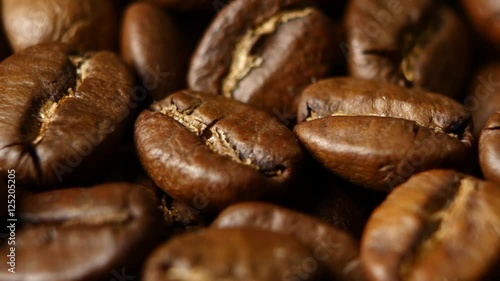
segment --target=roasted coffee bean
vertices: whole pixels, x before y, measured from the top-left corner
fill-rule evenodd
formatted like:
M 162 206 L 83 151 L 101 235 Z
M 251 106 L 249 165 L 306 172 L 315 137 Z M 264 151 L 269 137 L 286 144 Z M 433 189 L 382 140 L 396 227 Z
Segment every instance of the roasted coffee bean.
M 5 262 L 0 263 L 0 280 L 45 280 L 49 281 L 90 280 L 113 280 L 113 271 L 120 272 L 124 267 L 129 274 L 137 274 L 146 256 L 159 241 L 165 231 L 162 227 L 162 218 L 155 198 L 144 189 L 136 185 L 114 183 L 87 188 L 71 188 L 32 195 L 20 204 L 20 208 L 17 212 L 24 226 L 16 230 L 15 245 L 15 259 L 17 266 L 14 274 L 8 271 L 9 265 Z M 0 247 L 0 252 L 3 257 L 9 255 L 11 246 L 6 241 Z
M 500 109 L 500 62 L 493 62 L 495 63 L 490 63 L 480 68 L 476 73 L 471 87 L 469 96 L 465 99 L 464 104 L 465 107 L 471 114 L 473 122 L 473 131 L 474 139 L 478 138 L 489 117 L 496 111 Z
M 40 43 L 53 42 L 62 42 L 82 52 L 93 50 L 114 50 L 116 45 L 118 20 L 118 14 L 112 1 L 90 0 L 4 0 L 3 4 L 2 17 L 6 34 L 11 46 L 15 52 Z
M 151 94 L 153 100 L 160 100 L 172 93 L 185 87 L 185 79 L 189 60 L 183 36 L 173 18 L 168 14 L 155 5 L 146 3 L 136 3 L 129 6 L 126 10 L 122 24 L 121 37 L 121 53 L 124 60 L 136 70 L 140 77 L 143 85 Z
M 462 89 L 470 64 L 471 50 L 467 30 L 463 22 L 452 9 L 438 6 L 440 1 L 426 0 L 399 0 L 351 0 L 346 13 L 347 44 L 344 48 L 344 52 L 348 52 L 349 59 L 348 64 L 350 74 L 355 77 L 392 83 L 412 88 L 414 87 L 433 92 L 437 92 L 452 97 L 457 97 L 462 93 Z
M 461 0 L 461 3 L 475 27 L 476 30 L 494 46 L 500 51 L 500 17 L 498 16 L 500 12 L 500 2 L 493 0 Z
M 294 130 L 299 140 L 316 159 L 334 173 L 354 183 L 377 190 L 390 191 L 415 173 L 438 167 L 444 168 L 455 167 L 459 168 L 464 165 L 470 148 L 457 138 L 418 124 L 412 121 L 387 117 L 369 116 L 331 116 L 298 124 Z
M 497 113 L 492 114 L 490 119 L 486 123 L 481 134 L 479 141 L 479 159 L 482 172 L 485 178 L 490 181 L 500 184 L 500 138 L 500 112 L 495 112 Z
M 135 125 L 135 139 L 138 155 L 145 169 L 156 184 L 176 200 L 204 212 L 219 210 L 235 202 L 255 199 L 269 195 L 281 195 L 291 183 L 302 161 L 302 152 L 295 137 L 288 129 L 272 116 L 231 99 L 220 96 L 186 90 L 174 94 L 159 102 L 152 105 L 150 109 L 141 113 Z
M 188 77 L 189 86 L 194 90 L 210 92 L 238 100 L 261 109 L 267 110 L 285 118 L 296 111 L 295 100 L 305 86 L 325 76 L 329 73 L 336 41 L 334 34 L 334 26 L 322 12 L 308 5 L 308 1 L 294 0 L 237 0 L 225 7 L 218 15 L 206 32 L 192 59 Z
M 339 77 L 320 81 L 306 88 L 300 98 L 298 113 L 298 122 L 329 116 L 378 116 L 398 118 L 414 121 L 420 125 L 446 134 L 458 136 L 460 140 L 468 145 L 472 143 L 471 122 L 471 116 L 461 104 L 451 99 L 441 95 L 413 89 L 406 89 L 402 87 L 385 83 L 358 79 L 347 77 Z
M 298 122 L 302 122 L 293 129 L 300 141 L 316 159 L 336 174 L 352 182 L 378 190 L 389 191 L 416 172 L 438 167 L 460 167 L 464 164 L 471 146 L 472 139 L 470 115 L 463 106 L 451 99 L 441 95 L 408 89 L 387 83 L 349 78 L 335 78 L 320 81 L 308 87 L 304 92 L 299 103 Z
M 494 270 L 498 272 L 498 262 L 500 255 L 500 186 L 448 170 L 433 170 L 416 175 L 389 195 L 387 199 L 372 215 L 364 232 L 361 249 L 361 255 L 363 266 L 370 280 L 376 281 L 407 280 L 482 280 Z
M 334 280 L 364 280 L 360 265 L 358 247 L 358 242 L 342 231 L 334 228 L 312 217 L 274 205 L 266 203 L 252 202 L 246 202 L 233 205 L 222 211 L 213 223 L 211 228 L 252 228 L 271 231 L 292 236 L 302 243 L 310 248 L 313 253 L 312 259 L 317 263 L 321 263 L 325 264 Z
M 18 182 L 50 186 L 88 178 L 101 168 L 112 151 L 112 146 L 119 140 L 128 115 L 132 92 L 133 78 L 122 61 L 114 54 L 107 52 L 88 53 L 82 54 L 72 53 L 67 46 L 57 43 L 49 43 L 35 46 L 15 54 L 0 64 L 0 96 L 2 100 L 0 107 L 0 175 L 11 169 L 15 169 Z
M 230 281 L 247 280 L 274 281 L 279 280 L 319 280 L 324 271 L 323 267 L 312 258 L 313 254 L 309 249 L 290 236 L 277 234 L 272 232 L 253 229 L 211 229 L 203 232 L 188 234 L 174 238 L 156 249 L 154 253 L 147 260 L 142 281 L 182 280 L 190 281 L 197 280 L 209 281 L 222 280 Z

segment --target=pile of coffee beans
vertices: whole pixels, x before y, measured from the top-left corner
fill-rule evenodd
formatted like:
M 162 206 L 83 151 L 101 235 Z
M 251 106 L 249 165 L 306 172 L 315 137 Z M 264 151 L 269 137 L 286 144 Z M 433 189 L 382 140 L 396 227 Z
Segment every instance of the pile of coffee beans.
M 0 67 L 0 281 L 407 281 L 469 281 L 500 280 L 500 0 L 52 0 L 1 0 Z

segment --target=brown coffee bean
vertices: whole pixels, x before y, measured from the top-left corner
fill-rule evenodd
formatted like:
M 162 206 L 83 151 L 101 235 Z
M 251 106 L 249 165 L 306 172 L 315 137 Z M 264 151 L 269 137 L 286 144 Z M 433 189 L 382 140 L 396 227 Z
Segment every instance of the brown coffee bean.
M 225 7 L 218 15 L 206 32 L 192 59 L 188 77 L 189 86 L 194 90 L 210 92 L 229 97 L 287 118 L 287 115 L 295 115 L 295 100 L 305 86 L 329 74 L 335 45 L 334 26 L 322 12 L 308 5 L 308 1 L 294 0 L 270 0 L 266 1 L 254 0 L 237 0 Z
M 130 110 L 133 78 L 122 61 L 114 54 L 106 52 L 80 54 L 72 53 L 67 46 L 55 43 L 34 46 L 15 54 L 0 64 L 0 94 L 2 101 L 0 108 L 0 175 L 10 169 L 16 169 L 16 178 L 19 182 L 48 186 L 64 184 L 72 181 L 88 179 L 102 167 L 116 142 L 119 141 Z
M 147 260 L 142 280 L 146 281 L 189 280 L 202 280 L 206 281 L 225 280 L 229 281 L 246 280 L 274 281 L 279 280 L 319 280 L 324 270 L 320 264 L 314 262 L 311 251 L 292 237 L 271 232 L 253 229 L 211 229 L 206 231 L 184 235 L 174 238 L 156 249 L 154 253 Z
M 46 0 L 42 1 L 32 0 L 4 0 L 3 4 L 2 17 L 7 37 L 14 51 L 16 52 L 40 43 L 53 42 L 62 42 L 82 52 L 92 50 L 114 50 L 116 45 L 118 20 L 118 14 L 112 1 L 88 0 Z
M 488 119 L 495 111 L 500 110 L 500 62 L 494 62 L 483 66 L 477 71 L 469 92 L 469 96 L 465 99 L 464 104 L 465 107 L 471 114 L 473 122 L 473 133 L 474 139 L 478 138 Z
M 136 70 L 140 77 L 143 85 L 151 94 L 153 100 L 160 100 L 172 93 L 185 87 L 186 83 L 185 78 L 187 72 L 188 62 L 188 56 L 182 34 L 173 18 L 168 14 L 155 5 L 146 3 L 134 3 L 126 9 L 122 23 L 121 38 L 121 53 L 124 60 Z
M 219 210 L 234 202 L 256 199 L 263 196 L 281 194 L 293 179 L 302 161 L 302 152 L 293 134 L 276 119 L 264 112 L 252 108 L 237 101 L 220 96 L 189 91 L 181 91 L 170 96 L 160 102 L 153 104 L 151 108 L 141 113 L 135 125 L 135 141 L 139 157 L 145 169 L 156 184 L 176 200 L 204 212 Z
M 334 228 L 312 217 L 271 204 L 255 202 L 247 202 L 233 205 L 222 211 L 213 223 L 211 227 L 220 228 L 254 228 L 292 236 L 302 243 L 310 248 L 314 255 L 312 257 L 316 262 L 325 264 L 334 280 L 364 280 L 358 257 L 358 242 L 342 231 Z
M 462 105 L 447 97 L 418 90 L 412 90 L 382 82 L 355 79 L 346 77 L 322 80 L 306 88 L 299 101 L 298 122 L 313 120 L 296 126 L 294 130 L 299 139 L 316 159 L 336 174 L 354 183 L 379 190 L 390 191 L 414 173 L 436 167 L 460 167 L 466 159 L 472 142 L 471 123 L 470 116 Z
M 155 198 L 140 186 L 116 183 L 97 186 L 90 188 L 74 188 L 31 195 L 23 201 L 16 213 L 24 224 L 21 228 L 16 223 L 15 251 L 16 273 L 13 274 L 6 270 L 11 267 L 5 262 L 0 263 L 0 280 L 45 280 L 49 281 L 62 280 L 111 280 L 114 276 L 112 271 L 121 272 L 124 268 L 128 274 L 136 274 L 147 254 L 159 240 L 165 231 L 162 227 L 162 218 Z M 9 255 L 11 245 L 4 243 L 0 248 L 0 252 L 3 257 Z
M 461 0 L 460 2 L 474 25 L 475 29 L 485 38 L 497 48 L 497 50 L 500 50 L 500 17 L 498 16 L 500 12 L 500 2 L 493 0 Z
M 298 122 L 329 116 L 375 116 L 399 118 L 414 121 L 419 125 L 447 134 L 456 136 L 464 143 L 470 146 L 472 142 L 471 123 L 471 116 L 464 107 L 456 101 L 441 95 L 413 89 L 408 89 L 387 83 L 363 80 L 347 77 L 339 77 L 320 81 L 305 89 L 299 101 Z
M 373 0 L 351 0 L 346 13 L 347 43 L 344 47 L 344 52 L 348 52 L 349 59 L 348 64 L 350 74 L 355 77 L 392 83 L 412 88 L 418 88 L 428 91 L 437 92 L 452 97 L 457 97 L 461 94 L 465 79 L 471 64 L 471 49 L 468 36 L 468 31 L 463 22 L 453 10 L 439 5 L 440 1 L 424 0 L 415 1 L 409 0 L 398 1 L 392 0 L 377 1 Z
M 463 167 L 470 148 L 459 139 L 420 125 L 413 121 L 393 118 L 372 116 L 331 116 L 302 123 L 296 126 L 294 130 L 299 140 L 316 159 L 334 173 L 354 183 L 377 190 L 390 191 L 415 173 L 437 167 Z
M 497 113 L 492 114 L 490 120 L 489 118 L 481 133 L 479 141 L 479 159 L 482 172 L 485 178 L 490 181 L 500 184 L 500 138 L 499 140 L 500 132 L 500 112 L 495 112 Z
M 498 264 L 500 249 L 500 187 L 453 171 L 441 170 L 433 170 L 416 175 L 392 192 L 387 199 L 372 215 L 365 229 L 361 249 L 361 255 L 363 266 L 370 280 L 374 281 L 411 280 L 481 280 L 493 270 L 498 271 Z
M 297 125 L 294 130 L 302 144 L 326 167 L 338 175 L 352 182 L 378 190 L 389 191 L 416 172 L 438 167 L 460 167 L 466 159 L 471 146 L 472 138 L 470 116 L 463 106 L 451 99 L 441 95 L 429 93 L 418 90 L 411 90 L 387 83 L 349 78 L 334 78 L 320 81 L 308 87 L 304 92 L 299 102 L 298 121 L 311 120 Z

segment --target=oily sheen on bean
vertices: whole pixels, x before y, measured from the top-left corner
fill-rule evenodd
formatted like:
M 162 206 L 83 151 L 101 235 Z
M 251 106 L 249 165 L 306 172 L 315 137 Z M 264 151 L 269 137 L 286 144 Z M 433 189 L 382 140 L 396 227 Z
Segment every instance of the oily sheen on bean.
M 322 80 L 308 87 L 303 93 L 299 101 L 298 122 L 302 122 L 295 127 L 294 131 L 301 143 L 318 161 L 334 173 L 354 183 L 377 190 L 390 191 L 415 173 L 434 168 L 461 168 L 465 164 L 472 145 L 471 116 L 464 107 L 455 101 L 442 95 L 407 89 L 391 84 L 345 77 Z
M 474 26 L 476 31 L 484 38 L 488 40 L 489 43 L 498 50 L 500 50 L 500 20 L 498 14 L 500 11 L 500 4 L 498 1 L 484 0 L 461 0 L 460 2 L 465 12 L 466 12 Z
M 288 112 L 293 115 L 296 110 L 296 98 L 304 87 L 325 76 L 329 73 L 334 57 L 333 51 L 338 40 L 335 35 L 334 24 L 319 10 L 313 7 L 310 1 L 294 0 L 236 0 L 225 6 L 210 25 L 192 58 L 188 77 L 189 87 L 194 90 L 211 92 L 246 103 L 273 113 Z
M 299 104 L 297 122 L 301 122 L 332 115 L 341 116 L 356 116 L 360 115 L 379 116 L 398 118 L 414 121 L 423 126 L 451 135 L 455 135 L 465 144 L 470 146 L 472 142 L 471 114 L 459 103 L 452 99 L 436 93 L 427 92 L 415 89 L 409 89 L 383 82 L 365 80 L 349 77 L 336 77 L 322 80 L 306 88 L 300 97 Z
M 312 251 L 292 237 L 262 230 L 243 228 L 241 229 L 209 229 L 204 231 L 178 236 L 158 247 L 152 255 L 147 260 L 143 276 L 143 281 L 181 281 L 204 280 L 208 281 L 223 280 L 231 281 L 246 280 L 259 280 L 263 281 L 284 280 L 310 280 L 321 281 L 325 270 L 318 265 L 314 269 L 300 276 L 293 273 L 294 268 L 300 266 L 312 256 Z
M 475 74 L 472 84 L 469 91 L 469 96 L 466 97 L 464 101 L 464 105 L 471 114 L 473 122 L 473 135 L 475 140 L 477 140 L 488 119 L 489 119 L 491 115 L 500 109 L 500 62 L 496 61 L 487 64 L 478 69 Z
M 440 93 L 457 99 L 462 93 L 462 89 L 465 85 L 464 81 L 469 72 L 471 61 L 471 46 L 468 34 L 468 30 L 463 19 L 458 16 L 454 10 L 444 5 L 439 1 L 428 0 L 410 1 L 384 0 L 380 1 L 366 0 L 351 0 L 346 11 L 346 24 L 349 73 L 354 77 L 392 83 L 402 86 Z
M 7 263 L 0 263 L 0 280 L 11 281 L 20 281 L 31 280 L 46 281 L 113 280 L 112 271 L 124 267 L 131 274 L 139 270 L 143 261 L 155 245 L 161 241 L 163 234 L 162 218 L 155 197 L 140 186 L 126 183 L 112 183 L 86 188 L 73 188 L 42 193 L 31 195 L 24 200 L 18 213 L 23 222 L 23 227 L 16 229 L 15 250 L 17 266 L 15 275 L 9 272 Z M 1 256 L 8 256 L 11 245 L 5 243 L 0 246 Z
M 151 96 L 151 100 L 156 101 L 163 99 L 168 95 L 185 87 L 185 78 L 189 61 L 187 51 L 186 40 L 184 40 L 184 36 L 180 31 L 177 23 L 171 14 L 164 11 L 159 7 L 153 4 L 145 3 L 136 3 L 127 7 L 122 24 L 121 31 L 121 54 L 125 62 L 134 68 L 140 77 L 143 85 L 149 92 Z
M 35 184 L 37 188 L 50 187 L 86 179 L 100 170 L 107 161 L 116 143 L 120 140 L 130 112 L 131 97 L 134 80 L 130 72 L 117 55 L 109 52 L 101 52 L 80 54 L 72 51 L 68 46 L 58 43 L 49 43 L 35 46 L 15 54 L 0 63 L 0 94 L 2 101 L 0 107 L 0 174 L 5 174 L 8 169 L 16 169 L 16 178 L 19 183 Z
M 487 121 L 481 133 L 479 141 L 479 161 L 482 173 L 487 180 L 500 184 L 500 143 L 499 139 L 500 135 L 500 112 L 495 112 Z
M 235 204 L 222 211 L 211 225 L 212 228 L 251 228 L 265 230 L 292 236 L 311 249 L 313 251 L 315 262 L 324 264 L 330 273 L 330 278 L 337 280 L 365 280 L 362 273 L 358 253 L 358 242 L 344 232 L 334 228 L 314 218 L 295 211 L 267 203 L 255 202 L 245 202 L 243 203 Z
M 445 168 L 454 167 L 459 168 L 464 165 L 469 148 L 457 139 L 407 120 L 387 117 L 365 116 L 331 116 L 302 123 L 296 126 L 294 130 L 298 138 L 308 151 L 326 167 L 336 174 L 356 184 L 382 191 L 390 191 L 415 173 L 438 167 Z
M 193 207 L 202 212 L 210 212 L 221 209 L 238 201 L 255 199 L 265 196 L 278 196 L 283 195 L 295 176 L 302 162 L 302 152 L 293 133 L 272 116 L 234 100 L 220 96 L 186 90 L 174 94 L 155 104 L 140 114 L 135 126 L 135 141 L 139 157 L 145 169 L 156 184 L 176 200 Z
M 364 231 L 361 248 L 361 259 L 368 279 L 373 281 L 420 280 L 495 280 L 488 277 L 498 276 L 498 261 L 500 257 L 500 186 L 449 170 L 431 170 L 414 176 L 391 193 L 386 200 L 372 214 Z

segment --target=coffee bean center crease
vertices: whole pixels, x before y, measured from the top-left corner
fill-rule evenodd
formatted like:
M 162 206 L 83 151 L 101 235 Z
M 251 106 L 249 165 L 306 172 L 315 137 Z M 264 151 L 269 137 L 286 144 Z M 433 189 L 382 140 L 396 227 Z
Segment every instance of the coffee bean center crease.
M 183 111 L 181 111 L 175 104 L 171 104 L 168 106 L 160 106 L 160 113 L 172 118 L 178 122 L 191 132 L 198 136 L 204 145 L 208 147 L 213 152 L 220 155 L 226 156 L 238 163 L 246 165 L 260 171 L 260 167 L 256 164 L 248 157 L 246 157 L 240 153 L 225 131 L 215 126 L 223 117 L 213 120 L 210 124 L 206 124 L 199 118 L 192 114 L 196 108 L 189 108 Z M 266 170 L 264 173 L 269 176 L 274 176 L 279 175 L 283 172 L 280 168 L 272 171 Z
M 403 259 L 400 269 L 400 274 L 403 280 L 408 280 L 419 261 L 425 260 L 428 254 L 433 252 L 438 248 L 440 243 L 449 239 L 454 239 L 450 235 L 450 230 L 456 222 L 456 218 L 462 216 L 467 213 L 467 210 L 470 205 L 469 202 L 477 190 L 477 184 L 472 180 L 467 178 L 463 178 L 454 186 L 450 187 L 441 194 L 436 194 L 433 200 L 429 201 L 427 206 L 421 211 L 424 215 L 423 227 L 419 238 L 414 241 L 413 248 L 414 255 L 409 255 Z
M 40 109 L 39 115 L 40 129 L 38 134 L 32 142 L 34 146 L 41 142 L 45 135 L 50 125 L 55 118 L 57 109 L 68 99 L 75 97 L 75 93 L 83 82 L 88 74 L 88 60 L 80 56 L 70 56 L 69 58 L 76 69 L 76 81 L 74 87 L 67 89 L 67 92 L 54 100 L 50 99 L 50 98 L 43 103 Z
M 280 24 L 283 24 L 293 20 L 306 17 L 313 12 L 313 8 L 307 8 L 305 9 L 280 12 L 272 17 L 268 20 L 253 29 L 249 29 L 238 42 L 233 53 L 233 57 L 229 72 L 229 73 L 222 83 L 222 95 L 229 98 L 232 97 L 233 93 L 237 88 L 240 81 L 246 77 L 253 69 L 261 66 L 263 62 L 262 58 L 251 54 L 252 49 L 257 42 L 264 36 L 274 33 Z

